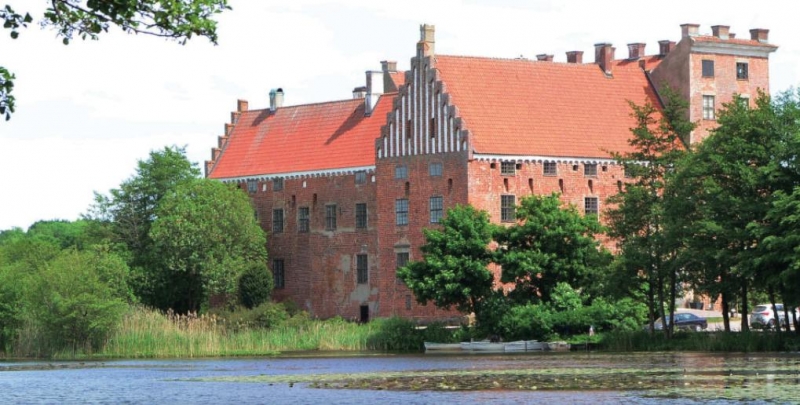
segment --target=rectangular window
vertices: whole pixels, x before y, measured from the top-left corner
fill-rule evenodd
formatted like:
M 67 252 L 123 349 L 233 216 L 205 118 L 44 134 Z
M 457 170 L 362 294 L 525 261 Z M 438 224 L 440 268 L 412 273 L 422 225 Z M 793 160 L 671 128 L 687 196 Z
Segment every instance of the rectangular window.
M 282 178 L 275 178 L 272 180 L 273 186 L 273 191 L 278 191 L 283 190 L 284 183 L 284 179 Z
M 356 228 L 367 228 L 367 203 L 357 203 L 355 207 L 356 221 Z
M 429 175 L 432 176 L 442 176 L 443 168 L 443 166 L 441 162 L 435 162 L 429 164 Z
M 408 167 L 400 165 L 402 166 L 396 166 L 395 169 L 395 179 L 406 179 L 408 176 L 407 168 Z
M 443 197 L 430 197 L 430 223 L 439 223 L 443 215 Z
M 557 162 L 547 161 L 543 163 L 543 175 L 548 176 L 553 176 L 557 175 L 557 167 L 556 163 Z
M 284 228 L 284 219 L 283 217 L 284 213 L 284 209 L 273 209 L 273 213 L 272 217 L 273 223 L 272 229 L 273 233 L 282 233 Z
M 298 232 L 303 233 L 308 233 L 310 229 L 309 218 L 309 207 L 299 207 L 298 214 Z
M 501 222 L 514 222 L 516 218 L 515 217 L 515 195 L 501 195 Z
M 367 175 L 366 171 L 358 171 L 356 172 L 355 173 L 355 184 L 365 184 L 366 182 Z
M 588 164 L 584 164 L 584 175 L 587 176 L 597 176 L 597 164 L 590 164 L 586 163 Z
M 257 191 L 257 180 L 247 180 L 247 184 L 248 192 L 251 193 L 256 193 Z
M 740 96 L 738 99 L 738 102 L 740 106 L 746 109 L 749 109 L 750 107 L 750 102 L 749 97 Z
M 274 284 L 274 289 L 281 289 L 285 288 L 285 280 L 284 259 L 274 259 L 272 263 L 273 264 L 272 268 Z
M 405 298 L 405 303 L 407 311 L 412 309 L 412 299 L 411 295 L 406 295 Z
M 703 95 L 703 119 L 708 120 L 715 120 L 715 96 L 711 95 Z
M 337 224 L 336 218 L 337 212 L 336 213 L 337 205 L 325 205 L 326 212 L 325 221 L 326 226 L 325 230 L 331 231 L 336 230 Z
M 599 211 L 598 210 L 598 198 L 596 197 L 585 197 L 585 215 L 597 215 Z
M 705 77 L 714 77 L 714 61 L 712 60 L 702 60 L 702 76 Z
M 358 284 L 364 284 L 368 283 L 368 262 L 366 254 L 358 254 L 357 257 L 357 261 L 356 265 L 357 269 L 357 280 Z
M 403 267 L 408 263 L 409 259 L 409 253 L 407 252 L 398 252 L 400 253 L 396 253 L 396 272 L 398 268 L 399 269 Z M 396 284 L 400 285 L 404 284 L 403 280 L 398 277 L 396 277 Z
M 738 80 L 748 80 L 749 76 L 749 69 L 748 63 L 744 62 L 737 62 L 736 65 L 736 76 Z
M 515 175 L 516 169 L 516 163 L 514 162 L 508 162 L 505 161 L 501 162 L 501 175 L 509 175 L 511 176 Z
M 397 199 L 395 204 L 396 218 L 396 225 L 408 225 L 408 199 Z

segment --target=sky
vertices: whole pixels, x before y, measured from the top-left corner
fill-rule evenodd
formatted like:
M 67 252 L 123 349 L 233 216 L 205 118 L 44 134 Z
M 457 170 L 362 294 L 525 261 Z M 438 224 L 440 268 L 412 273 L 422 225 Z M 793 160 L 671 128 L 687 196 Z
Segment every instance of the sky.
M 727 25 L 741 38 L 749 38 L 750 28 L 769 28 L 769 42 L 780 47 L 770 58 L 770 89 L 773 94 L 800 85 L 800 30 L 793 0 L 755 2 L 738 0 L 675 0 L 668 2 L 572 0 L 385 0 L 294 0 L 288 1 L 228 0 L 233 9 L 218 16 L 218 46 L 203 38 L 194 38 L 185 45 L 153 37 L 126 34 L 114 29 L 96 41 L 75 40 L 65 47 L 52 31 L 33 24 L 12 41 L 7 30 L 0 30 L 0 64 L 16 74 L 17 113 L 0 127 L 0 229 L 26 228 L 38 220 L 78 219 L 93 202 L 95 192 L 106 193 L 134 175 L 137 161 L 146 159 L 151 151 L 174 145 L 186 147 L 188 158 L 202 168 L 239 99 L 249 100 L 250 109 L 268 108 L 268 90 L 279 87 L 285 91 L 285 106 L 351 98 L 353 88 L 365 84 L 365 70 L 380 70 L 380 60 L 397 60 L 400 71 L 408 68 L 423 23 L 436 25 L 436 53 L 509 58 L 554 54 L 556 62 L 566 62 L 565 51 L 584 50 L 585 62 L 593 61 L 594 43 L 611 42 L 617 49 L 617 58 L 627 55 L 627 43 L 645 42 L 647 54 L 658 53 L 658 40 L 681 40 L 680 23 L 698 23 L 701 34 L 710 33 L 712 25 Z M 36 20 L 40 19 L 48 2 L 42 0 L 4 0 L 18 11 L 29 11 Z

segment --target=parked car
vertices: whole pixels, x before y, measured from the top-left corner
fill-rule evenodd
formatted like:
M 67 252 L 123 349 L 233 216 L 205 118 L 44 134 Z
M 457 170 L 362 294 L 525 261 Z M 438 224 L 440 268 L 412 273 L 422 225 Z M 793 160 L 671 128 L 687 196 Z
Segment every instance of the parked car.
M 708 324 L 706 318 L 702 317 L 687 312 L 685 313 L 674 313 L 675 324 L 675 328 L 679 329 L 688 330 L 699 331 L 707 329 Z M 663 323 L 661 317 L 655 321 L 655 330 L 663 330 Z M 669 320 L 667 323 L 670 324 Z
M 771 304 L 760 304 L 755 307 L 750 315 L 750 325 L 754 328 L 760 328 L 773 329 L 776 325 L 775 315 L 773 313 L 773 309 Z M 781 326 L 785 325 L 784 306 L 782 303 L 776 303 L 776 308 L 778 312 L 778 318 Z M 796 307 L 795 311 L 797 315 L 798 319 L 800 319 L 800 312 Z M 790 323 L 792 316 L 790 312 Z

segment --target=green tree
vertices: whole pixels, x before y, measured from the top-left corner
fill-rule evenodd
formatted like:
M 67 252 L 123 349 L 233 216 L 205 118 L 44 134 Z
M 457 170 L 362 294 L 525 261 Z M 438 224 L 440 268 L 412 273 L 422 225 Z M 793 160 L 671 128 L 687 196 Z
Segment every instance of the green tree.
M 743 305 L 742 312 L 747 313 L 748 290 L 753 283 L 767 289 L 773 303 L 775 291 L 780 293 L 778 278 L 779 269 L 765 263 L 762 229 L 771 225 L 766 220 L 775 191 L 787 188 L 779 174 L 785 171 L 786 162 L 780 158 L 785 143 L 783 118 L 778 114 L 769 96 L 761 93 L 755 102 L 756 107 L 751 109 L 738 98 L 724 105 L 718 116 L 718 126 L 706 140 L 678 167 L 674 190 L 678 198 L 674 201 L 682 207 L 672 216 L 682 218 L 685 247 L 682 265 L 694 287 L 713 296 L 722 295 L 722 311 L 726 330 L 729 330 L 728 308 L 738 295 Z M 747 330 L 747 320 L 743 316 L 742 329 Z
M 170 287 L 158 284 L 164 282 L 160 274 L 163 268 L 163 257 L 156 252 L 149 231 L 157 217 L 156 211 L 164 196 L 173 192 L 180 184 L 189 183 L 200 176 L 199 169 L 185 157 L 185 148 L 166 147 L 162 150 L 151 152 L 147 160 L 139 161 L 135 175 L 122 183 L 118 189 L 112 189 L 108 196 L 95 193 L 95 202 L 86 217 L 93 220 L 90 230 L 94 238 L 107 239 L 114 243 L 122 246 L 132 272 L 131 287 L 144 304 L 166 309 L 163 299 L 164 289 Z
M 239 278 L 238 288 L 239 300 L 241 304 L 250 309 L 258 306 L 270 299 L 274 284 L 273 278 L 271 273 L 267 267 L 265 262 L 258 262 L 254 261 L 249 264 Z
M 674 259 L 679 248 L 675 238 L 668 236 L 669 218 L 665 213 L 666 201 L 672 198 L 666 187 L 671 180 L 671 174 L 686 149 L 682 140 L 686 141 L 695 125 L 686 119 L 687 102 L 667 86 L 662 92 L 663 108 L 659 109 L 650 103 L 640 106 L 631 102 L 632 116 L 636 123 L 629 141 L 632 150 L 628 152 L 612 152 L 612 156 L 625 167 L 627 174 L 633 180 L 625 184 L 624 190 L 609 199 L 610 208 L 607 212 L 609 235 L 618 241 L 620 259 L 617 269 L 623 271 L 629 282 L 643 278 L 649 311 L 650 329 L 654 333 L 654 321 L 658 316 L 665 320 L 664 303 L 675 303 L 678 281 L 678 270 Z M 665 334 L 671 335 L 671 328 L 664 325 Z M 675 305 L 668 305 L 671 315 Z
M 99 348 L 109 334 L 118 324 L 127 307 L 128 289 L 126 284 L 128 268 L 124 261 L 116 255 L 99 249 L 91 251 L 78 251 L 74 249 L 66 249 L 40 269 L 39 273 L 32 283 L 28 300 L 33 317 L 31 321 L 40 325 L 53 351 L 65 348 L 91 350 Z
M 206 179 L 196 179 L 179 185 L 163 198 L 156 211 L 156 218 L 150 232 L 155 252 L 161 260 L 161 278 L 159 293 L 163 308 L 165 304 L 179 312 L 196 311 L 214 295 L 235 296 L 238 280 L 247 268 L 256 266 L 266 272 L 266 237 L 257 222 L 248 196 L 236 188 L 217 181 Z
M 565 283 L 573 288 L 587 287 L 594 282 L 598 273 L 603 272 L 611 261 L 611 256 L 605 249 L 601 249 L 595 235 L 603 231 L 595 216 L 581 216 L 573 206 L 563 207 L 558 195 L 554 194 L 549 196 L 540 196 L 534 195 L 523 198 L 516 210 L 517 224 L 504 228 L 499 228 L 495 238 L 499 246 L 495 253 L 495 262 L 502 266 L 502 283 L 514 283 L 514 289 L 508 293 L 509 298 L 520 304 L 551 301 L 551 295 L 558 283 Z
M 75 37 L 94 40 L 114 26 L 129 34 L 140 34 L 171 39 L 183 44 L 194 36 L 202 36 L 208 38 L 212 43 L 217 44 L 217 22 L 213 19 L 217 14 L 230 9 L 227 0 L 143 0 L 131 1 L 109 0 L 51 0 L 43 2 L 48 5 L 39 22 L 41 26 L 55 29 L 57 36 L 62 38 L 62 42 L 66 45 Z M 10 30 L 10 36 L 14 39 L 18 38 L 21 29 L 26 28 L 34 19 L 28 11 L 22 14 L 15 11 L 9 4 L 0 9 L 0 18 L 3 22 L 4 28 Z M 0 65 L 0 116 L 5 115 L 7 121 L 14 110 L 13 83 L 14 75 Z
M 454 308 L 463 313 L 480 313 L 480 303 L 492 293 L 493 276 L 487 267 L 491 261 L 492 253 L 488 248 L 492 237 L 493 227 L 486 212 L 477 210 L 470 206 L 457 206 L 448 210 L 441 222 L 441 228 L 423 230 L 426 242 L 421 248 L 423 260 L 410 262 L 396 273 L 414 294 L 417 301 L 423 305 L 430 301 L 439 308 Z

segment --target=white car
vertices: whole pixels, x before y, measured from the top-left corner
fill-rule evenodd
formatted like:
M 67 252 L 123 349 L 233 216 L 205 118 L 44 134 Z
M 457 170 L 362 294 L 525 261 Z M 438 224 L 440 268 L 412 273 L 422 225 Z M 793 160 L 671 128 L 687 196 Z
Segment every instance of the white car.
M 771 304 L 760 304 L 755 307 L 750 315 L 750 325 L 755 328 L 762 328 L 773 329 L 776 325 L 775 317 L 773 313 L 773 309 Z M 783 326 L 785 322 L 784 311 L 784 306 L 780 302 L 775 304 L 778 314 L 780 325 Z M 800 320 L 800 313 L 797 308 L 794 310 Z M 792 322 L 792 315 L 790 312 L 790 322 Z

